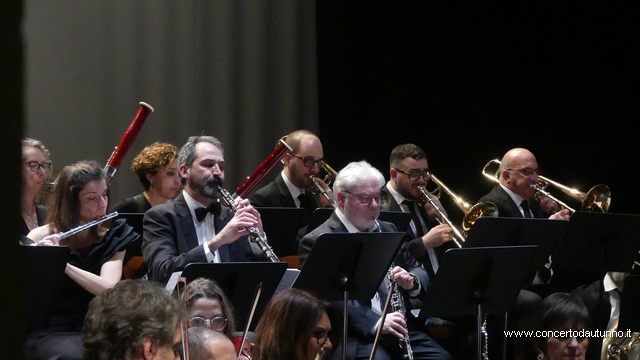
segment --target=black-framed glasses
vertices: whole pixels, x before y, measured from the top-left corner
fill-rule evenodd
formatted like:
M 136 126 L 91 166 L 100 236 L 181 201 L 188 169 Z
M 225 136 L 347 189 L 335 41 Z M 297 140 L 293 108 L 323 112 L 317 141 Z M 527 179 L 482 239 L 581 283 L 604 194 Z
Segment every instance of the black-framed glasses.
M 416 170 L 406 171 L 395 168 L 394 167 L 395 170 L 408 176 L 409 180 L 412 181 L 416 181 L 420 178 L 422 178 L 427 181 L 430 180 L 431 176 L 429 169 L 421 170 Z
M 362 205 L 371 205 L 374 200 L 377 204 L 381 204 L 381 199 L 380 195 L 376 196 L 370 196 L 362 194 L 354 194 L 348 191 L 344 191 L 346 193 L 358 198 L 358 199 Z
M 30 162 L 25 162 L 25 163 L 29 168 L 32 172 L 37 172 L 41 168 L 46 172 L 50 171 L 52 167 L 52 163 L 50 162 L 39 163 L 35 161 L 28 161 Z
M 227 323 L 227 318 L 220 316 L 215 317 L 210 319 L 198 316 L 193 316 L 189 321 L 189 327 L 204 327 L 206 326 L 218 331 L 222 330 L 226 327 Z
M 530 168 L 526 167 L 528 168 L 516 169 L 508 169 L 508 171 L 515 171 L 519 172 L 523 175 L 528 177 L 534 174 L 540 175 L 540 169 L 534 169 Z
M 319 330 L 318 331 L 314 331 L 311 333 L 314 338 L 315 336 L 318 345 L 324 345 L 329 337 L 329 331 Z
M 326 161 L 324 158 L 319 158 L 321 159 L 316 160 L 312 158 L 304 157 L 302 157 L 293 153 L 292 154 L 293 156 L 301 160 L 302 161 L 304 166 L 308 168 L 310 168 L 317 164 L 320 166 Z

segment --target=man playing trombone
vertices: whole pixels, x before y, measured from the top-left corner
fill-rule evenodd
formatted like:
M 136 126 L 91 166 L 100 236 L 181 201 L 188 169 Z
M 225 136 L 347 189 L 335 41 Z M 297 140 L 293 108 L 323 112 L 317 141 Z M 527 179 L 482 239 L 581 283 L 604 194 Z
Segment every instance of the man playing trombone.
M 412 219 L 405 238 L 411 255 L 422 264 L 432 279 L 438 269 L 438 262 L 444 252 L 451 247 L 452 229 L 448 224 L 439 224 L 434 217 L 442 216 L 431 204 L 421 205 L 421 192 L 417 187 L 421 186 L 425 188 L 430 179 L 427 157 L 423 150 L 413 144 L 404 144 L 396 147 L 392 150 L 390 157 L 390 181 L 382 188 L 383 210 L 408 212 L 412 213 Z M 448 215 L 435 196 L 428 194 L 444 215 Z

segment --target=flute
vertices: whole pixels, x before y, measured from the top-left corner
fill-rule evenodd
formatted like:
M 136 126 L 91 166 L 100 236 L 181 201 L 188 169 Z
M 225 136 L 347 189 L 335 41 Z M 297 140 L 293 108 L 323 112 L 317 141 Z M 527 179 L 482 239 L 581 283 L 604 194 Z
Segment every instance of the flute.
M 60 240 L 67 238 L 76 234 L 91 227 L 98 225 L 108 220 L 118 216 L 118 212 L 114 212 L 103 216 L 95 220 L 64 232 L 61 232 L 57 234 Z

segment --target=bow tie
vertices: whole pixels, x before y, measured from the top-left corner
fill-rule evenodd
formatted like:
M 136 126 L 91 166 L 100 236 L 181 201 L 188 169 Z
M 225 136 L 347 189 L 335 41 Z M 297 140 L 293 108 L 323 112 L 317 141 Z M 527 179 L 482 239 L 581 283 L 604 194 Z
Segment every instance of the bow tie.
M 194 210 L 196 217 L 199 222 L 202 222 L 205 218 L 208 212 L 215 216 L 219 216 L 221 212 L 221 205 L 219 201 L 218 202 L 212 203 L 209 207 L 205 208 L 198 208 Z

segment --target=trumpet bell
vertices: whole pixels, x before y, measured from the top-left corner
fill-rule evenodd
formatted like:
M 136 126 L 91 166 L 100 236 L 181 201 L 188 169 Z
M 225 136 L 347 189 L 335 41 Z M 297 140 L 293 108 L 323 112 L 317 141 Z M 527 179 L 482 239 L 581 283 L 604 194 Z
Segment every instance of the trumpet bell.
M 462 228 L 463 232 L 466 236 L 468 232 L 475 223 L 480 217 L 498 217 L 498 209 L 496 205 L 490 202 L 483 202 L 473 205 L 463 219 L 462 224 Z
M 603 184 L 599 184 L 590 189 L 586 194 L 582 204 L 581 210 L 585 211 L 608 212 L 611 202 L 611 191 L 609 187 Z

